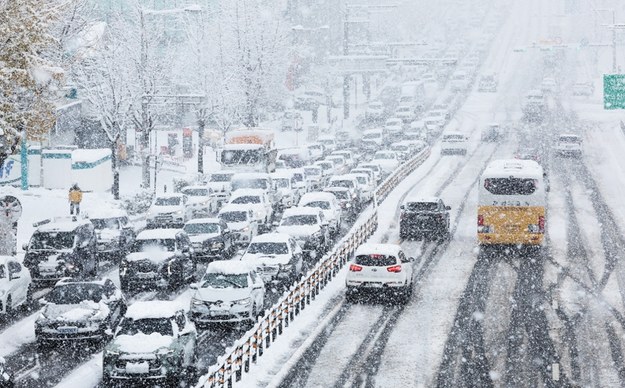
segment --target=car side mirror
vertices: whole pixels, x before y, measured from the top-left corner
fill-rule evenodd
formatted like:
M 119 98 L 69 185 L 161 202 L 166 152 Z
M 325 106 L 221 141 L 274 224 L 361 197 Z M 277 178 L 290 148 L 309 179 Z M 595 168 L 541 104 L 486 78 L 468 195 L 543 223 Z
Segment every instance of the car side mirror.
M 189 286 L 189 288 L 193 290 L 197 290 L 199 288 L 199 284 L 197 283 L 191 283 Z
M 406 209 L 405 208 L 405 205 L 401 205 L 400 208 L 402 210 Z
M 410 257 L 407 259 L 411 262 L 414 262 L 415 260 L 415 258 L 414 257 Z
M 445 207 L 446 210 L 451 210 L 451 206 L 448 205 L 446 206 Z
M 28 243 L 24 243 L 23 245 L 22 243 L 22 249 L 25 251 L 29 250 L 28 249 Z
M 46 305 L 50 303 L 44 298 L 40 298 L 39 300 L 42 305 Z

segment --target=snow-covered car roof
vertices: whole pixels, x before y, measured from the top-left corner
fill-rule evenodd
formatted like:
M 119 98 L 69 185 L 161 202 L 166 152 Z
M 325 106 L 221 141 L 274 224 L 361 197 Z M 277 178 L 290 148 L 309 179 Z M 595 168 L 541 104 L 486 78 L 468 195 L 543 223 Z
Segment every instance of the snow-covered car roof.
M 237 143 L 235 144 L 226 144 L 223 146 L 223 150 L 253 150 L 262 148 L 265 146 L 262 144 L 243 144 Z
M 581 137 L 579 135 L 570 133 L 562 133 L 557 136 L 560 138 L 577 138 L 581 139 Z
M 205 189 L 210 191 L 210 189 L 208 186 L 202 185 L 188 185 L 190 186 L 186 186 L 180 190 L 183 192 L 187 190 Z
M 331 186 L 332 187 L 328 187 L 324 188 L 324 192 L 341 192 L 350 191 L 350 189 L 345 187 L 341 187 Z
M 372 134 L 383 134 L 384 130 L 380 128 L 376 128 L 374 129 L 370 129 L 363 131 L 363 135 Z
M 514 159 L 503 159 L 499 160 L 495 160 L 490 163 L 484 171 L 483 176 L 495 178 L 497 177 L 506 178 L 516 173 L 521 173 L 529 178 L 542 179 L 543 171 L 542 167 L 534 160 Z
M 439 199 L 440 198 L 432 196 L 430 197 L 417 197 L 409 198 L 404 201 L 404 203 L 438 203 Z
M 125 317 L 134 320 L 147 319 L 170 318 L 176 315 L 177 312 L 183 310 L 180 305 L 181 304 L 171 301 L 154 300 L 152 301 L 138 301 L 128 306 Z
M 270 179 L 270 175 L 268 173 L 256 172 L 249 172 L 247 173 L 237 173 L 233 175 L 232 180 L 242 179 L 242 180 L 263 179 Z
M 289 216 L 309 215 L 313 215 L 318 216 L 320 212 L 320 210 L 316 208 L 304 207 L 293 207 L 285 210 L 282 216 L 282 218 L 291 217 Z
M 396 244 L 363 244 L 358 247 L 356 251 L 355 256 L 362 255 L 366 255 L 377 254 L 389 256 L 397 256 L 401 250 L 400 246 Z
M 163 194 L 158 194 L 155 198 L 181 198 L 185 195 L 184 194 L 180 193 L 169 193 L 171 194 L 161 193 Z
M 251 243 L 255 243 L 276 242 L 288 242 L 291 238 L 289 234 L 283 233 L 271 232 L 273 233 L 268 233 L 257 235 L 252 238 Z
M 78 218 L 66 217 L 56 217 L 51 219 L 42 221 L 37 225 L 34 225 L 37 227 L 37 231 L 44 232 L 69 232 L 74 231 L 77 227 L 85 225 L 91 225 L 91 221 L 87 219 L 76 217 Z
M 442 134 L 443 138 L 445 136 L 465 136 L 463 132 L 455 131 L 446 131 Z
M 317 141 L 320 142 L 326 141 L 330 141 L 334 142 L 336 141 L 334 137 L 330 135 L 322 135 L 324 136 L 319 136 Z
M 277 170 L 271 174 L 272 179 L 288 179 L 292 178 L 295 172 L 290 170 L 291 169 L 280 169 L 282 170 Z
M 239 189 L 235 190 L 231 193 L 230 200 L 240 197 L 245 196 L 264 196 L 266 193 L 266 191 L 262 189 L 255 189 L 241 188 L 243 189 Z
M 226 204 L 220 209 L 219 214 L 221 214 L 231 212 L 246 212 L 246 213 L 250 211 L 250 205 L 248 204 Z
M 93 219 L 116 218 L 127 217 L 128 215 L 126 211 L 122 209 L 116 208 L 99 207 L 99 208 L 89 211 L 89 219 Z
M 54 286 L 58 286 L 72 284 L 96 284 L 101 286 L 105 286 L 105 282 L 110 278 L 103 277 L 83 278 L 77 278 L 65 277 L 56 282 Z M 0 263 L 2 263 L 1 258 Z
M 223 222 L 218 218 L 213 218 L 198 218 L 187 221 L 186 224 L 211 224 L 218 223 L 216 224 Z
M 220 260 L 216 261 L 213 261 L 207 265 L 206 273 L 214 273 L 234 275 L 241 274 L 246 274 L 250 272 L 251 268 L 247 263 L 237 260 Z
M 147 229 L 141 232 L 136 236 L 136 240 L 142 240 L 163 239 L 175 239 L 176 235 L 182 232 L 182 229 L 166 228 L 159 228 L 155 229 Z
M 300 198 L 299 205 L 304 205 L 308 203 L 320 201 L 330 201 L 328 202 L 336 201 L 336 197 L 330 192 L 310 192 L 305 194 Z

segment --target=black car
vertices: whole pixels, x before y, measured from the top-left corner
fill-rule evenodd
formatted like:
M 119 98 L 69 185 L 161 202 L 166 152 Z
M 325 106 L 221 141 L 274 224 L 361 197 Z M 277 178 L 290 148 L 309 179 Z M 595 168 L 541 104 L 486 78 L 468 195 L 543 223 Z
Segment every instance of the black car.
M 196 261 L 217 259 L 221 260 L 230 259 L 236 250 L 236 245 L 233 240 L 233 236 L 225 222 L 218 218 L 199 218 L 188 221 L 183 228 L 188 235 L 194 250 L 194 256 Z
M 15 386 L 14 379 L 12 373 L 6 369 L 5 361 L 4 358 L 0 357 L 0 388 L 12 388 Z
M 28 244 L 24 244 L 23 248 L 26 253 L 23 263 L 25 267 L 29 269 L 33 281 L 37 284 L 53 284 L 65 277 L 71 277 L 96 276 L 98 269 L 98 261 L 96 244 L 97 238 L 93 224 L 88 220 L 75 217 L 63 217 L 44 221 L 34 224 L 36 228 Z
M 45 305 L 35 323 L 35 335 L 39 349 L 45 349 L 51 345 L 65 343 L 73 343 L 77 341 L 89 341 L 98 343 L 111 337 L 126 312 L 127 306 L 125 297 L 116 285 L 109 278 L 97 279 L 87 279 L 81 280 L 68 278 L 60 280 L 45 297 Z
M 132 291 L 143 288 L 161 289 L 166 288 L 175 289 L 181 286 L 186 282 L 192 282 L 196 272 L 196 264 L 191 243 L 187 234 L 182 229 L 148 229 L 139 233 L 136 238 L 131 250 L 121 262 L 119 272 L 121 287 L 124 292 Z
M 450 207 L 445 205 L 443 201 L 439 198 L 428 198 L 408 201 L 401 206 L 400 225 L 400 238 L 404 239 L 417 238 L 421 237 L 430 239 L 441 238 L 448 238 L 450 231 L 450 217 L 449 213 Z
M 126 254 L 133 242 L 135 237 L 135 232 L 129 221 L 127 214 L 122 211 L 110 211 L 110 213 L 97 215 L 90 214 L 90 220 L 94 226 L 97 238 L 97 252 L 101 257 L 111 259 L 117 261 Z

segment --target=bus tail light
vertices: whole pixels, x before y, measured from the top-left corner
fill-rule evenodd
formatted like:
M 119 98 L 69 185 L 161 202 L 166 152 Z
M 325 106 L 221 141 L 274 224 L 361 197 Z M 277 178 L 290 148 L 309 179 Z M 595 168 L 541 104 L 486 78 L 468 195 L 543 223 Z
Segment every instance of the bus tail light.
M 493 227 L 489 225 L 485 225 L 484 220 L 484 216 L 482 215 L 478 215 L 477 224 L 477 232 L 480 233 L 494 233 L 494 229 Z
M 545 217 L 543 216 L 539 216 L 538 221 L 538 226 L 540 234 L 545 232 Z
M 477 225 L 480 226 L 484 226 L 484 219 L 483 215 L 478 215 L 477 221 Z

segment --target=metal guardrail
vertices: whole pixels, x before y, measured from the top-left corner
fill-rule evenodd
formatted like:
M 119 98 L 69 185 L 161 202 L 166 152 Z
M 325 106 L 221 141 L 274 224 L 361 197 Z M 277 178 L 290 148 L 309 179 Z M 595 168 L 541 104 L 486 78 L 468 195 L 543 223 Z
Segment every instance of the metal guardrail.
M 313 301 L 322 289 L 337 275 L 339 271 L 348 261 L 359 245 L 366 241 L 377 229 L 378 217 L 375 202 L 371 214 L 362 222 L 355 224 L 350 232 L 335 247 L 331 253 L 325 256 L 307 273 L 305 277 L 290 288 L 266 313 L 263 317 L 258 319 L 257 323 L 230 347 L 226 349 L 225 355 L 219 358 L 217 363 L 209 368 L 208 373 L 200 377 L 195 388 L 231 388 L 235 382 L 240 381 L 243 373 L 249 373 L 251 365 L 257 361 L 291 322 Z M 403 164 L 383 181 L 376 190 L 378 201 L 384 200 L 387 196 L 404 178 L 415 170 L 430 154 L 430 149 L 426 148 L 413 158 Z

